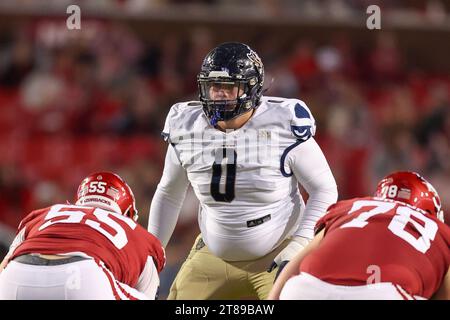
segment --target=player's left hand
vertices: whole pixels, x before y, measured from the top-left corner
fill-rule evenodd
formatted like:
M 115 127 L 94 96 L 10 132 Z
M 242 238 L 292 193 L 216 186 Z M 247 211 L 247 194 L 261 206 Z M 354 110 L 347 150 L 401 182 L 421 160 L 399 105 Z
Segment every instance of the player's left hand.
M 278 267 L 278 270 L 275 279 L 276 279 L 286 264 L 297 254 L 307 246 L 310 240 L 306 238 L 298 236 L 294 236 L 290 241 L 286 247 L 277 255 L 267 271 L 271 272 Z

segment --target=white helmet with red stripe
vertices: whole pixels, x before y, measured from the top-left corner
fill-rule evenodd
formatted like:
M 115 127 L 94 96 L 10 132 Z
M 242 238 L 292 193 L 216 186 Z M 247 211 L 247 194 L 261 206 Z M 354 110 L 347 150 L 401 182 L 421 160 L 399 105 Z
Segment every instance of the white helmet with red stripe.
M 116 174 L 109 172 L 95 172 L 84 178 L 78 188 L 76 202 L 77 205 L 87 205 L 97 207 L 124 215 L 131 218 L 136 222 L 138 218 L 138 213 L 136 208 L 134 195 L 131 189 L 123 179 Z

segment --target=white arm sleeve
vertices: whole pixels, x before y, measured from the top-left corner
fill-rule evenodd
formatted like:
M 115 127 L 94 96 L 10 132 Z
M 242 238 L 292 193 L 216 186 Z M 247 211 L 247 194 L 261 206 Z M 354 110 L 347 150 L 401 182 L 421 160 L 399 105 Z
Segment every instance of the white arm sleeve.
M 152 200 L 150 208 L 148 230 L 159 239 L 164 247 L 166 247 L 170 239 L 176 225 L 181 208 L 184 201 L 189 183 L 186 172 L 180 163 L 173 146 L 169 145 L 166 155 L 164 170 L 159 184 Z
M 155 299 L 158 292 L 160 282 L 158 273 L 152 257 L 148 256 L 144 269 L 141 274 L 135 287 L 139 291 L 145 294 L 149 299 Z
M 300 184 L 304 187 L 309 196 L 306 205 L 302 221 L 294 236 L 299 236 L 311 239 L 314 237 L 314 227 L 317 221 L 323 216 L 330 205 L 335 203 L 338 197 L 337 186 L 333 175 L 325 157 L 320 147 L 314 139 L 310 138 L 306 142 L 302 143 L 289 152 L 289 166 Z

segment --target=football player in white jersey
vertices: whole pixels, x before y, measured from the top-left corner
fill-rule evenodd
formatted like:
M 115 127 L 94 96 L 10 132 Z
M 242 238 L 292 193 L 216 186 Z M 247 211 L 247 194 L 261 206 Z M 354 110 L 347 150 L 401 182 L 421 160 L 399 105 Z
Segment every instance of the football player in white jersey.
M 224 43 L 213 49 L 204 59 L 198 79 L 200 101 L 176 103 L 170 110 L 162 134 L 169 143 L 163 174 L 151 204 L 148 229 L 166 246 L 174 230 L 189 184 L 191 185 L 200 203 L 198 217 L 201 234 L 197 238 L 187 259 L 182 266 L 171 288 L 168 299 L 212 299 L 267 298 L 278 270 L 294 255 L 305 247 L 312 238 L 315 223 L 337 199 L 337 189 L 335 180 L 323 153 L 313 137 L 316 129 L 314 118 L 305 103 L 301 100 L 262 96 L 264 76 L 263 64 L 255 51 L 243 43 Z M 309 195 L 306 207 L 299 190 L 299 182 Z

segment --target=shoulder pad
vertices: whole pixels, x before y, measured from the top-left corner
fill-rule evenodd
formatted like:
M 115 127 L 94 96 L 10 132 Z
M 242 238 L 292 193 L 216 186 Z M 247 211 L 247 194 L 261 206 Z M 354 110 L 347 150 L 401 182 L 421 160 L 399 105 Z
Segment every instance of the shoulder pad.
M 202 112 L 202 104 L 198 101 L 190 101 L 188 102 L 183 102 L 174 104 L 171 108 L 166 118 L 165 124 L 161 134 L 165 141 L 171 142 L 170 139 L 173 134 L 174 129 L 176 131 L 179 126 L 188 124 L 193 122 Z
M 303 101 L 296 99 L 289 99 L 285 101 L 286 107 L 288 107 L 290 111 L 292 116 L 291 121 L 291 129 L 292 133 L 298 140 L 305 141 L 315 135 L 316 127 L 314 118 L 312 114 L 307 106 Z

